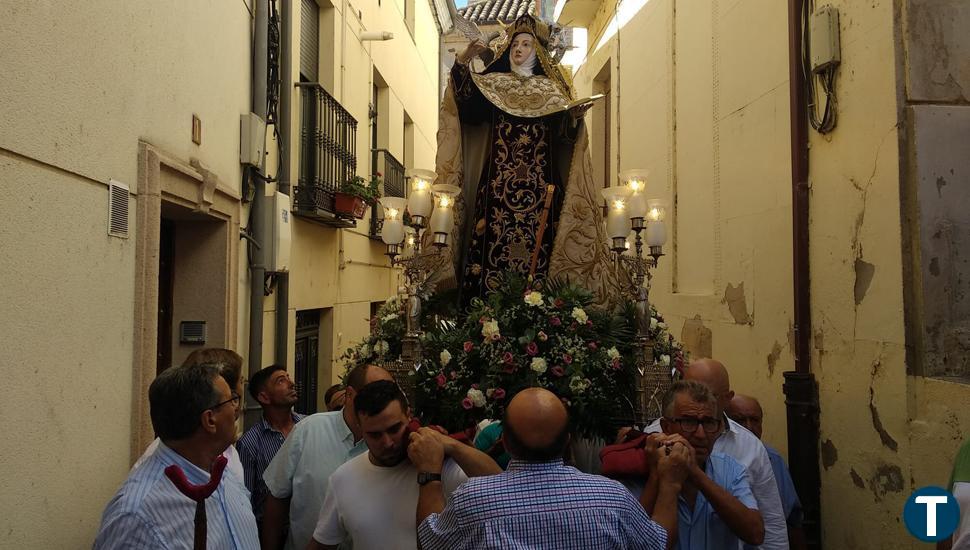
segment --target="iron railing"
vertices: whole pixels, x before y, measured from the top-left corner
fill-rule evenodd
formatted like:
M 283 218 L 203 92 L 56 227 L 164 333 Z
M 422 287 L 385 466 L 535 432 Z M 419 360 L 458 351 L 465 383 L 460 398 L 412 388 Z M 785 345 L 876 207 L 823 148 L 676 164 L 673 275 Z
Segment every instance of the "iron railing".
M 298 83 L 301 93 L 302 104 L 301 119 L 301 146 L 299 184 L 294 190 L 294 214 L 308 216 L 324 222 L 334 219 L 334 194 L 343 182 L 350 180 L 356 175 L 356 136 L 357 122 L 336 99 L 329 94 L 317 83 Z
M 405 168 L 387 149 L 372 149 L 372 174 L 381 173 L 383 178 L 383 188 L 380 196 L 405 197 Z M 379 204 L 373 207 L 371 213 L 370 236 L 379 237 L 383 222 L 382 210 Z

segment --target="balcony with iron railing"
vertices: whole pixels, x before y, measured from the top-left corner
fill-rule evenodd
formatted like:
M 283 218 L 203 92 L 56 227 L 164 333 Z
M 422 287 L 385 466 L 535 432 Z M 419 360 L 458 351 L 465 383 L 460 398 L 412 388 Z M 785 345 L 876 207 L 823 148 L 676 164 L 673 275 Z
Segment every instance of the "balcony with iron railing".
M 334 213 L 334 195 L 343 183 L 352 179 L 356 174 L 356 138 L 357 122 L 344 107 L 317 83 L 302 83 L 297 84 L 301 91 L 301 124 L 300 165 L 298 185 L 294 188 L 293 214 L 312 221 L 334 227 L 353 227 L 356 223 L 354 219 Z
M 372 149 L 372 172 L 382 174 L 383 182 L 382 196 L 399 197 L 405 197 L 406 180 L 405 173 L 405 167 L 387 149 Z M 370 237 L 379 238 L 383 221 L 382 209 L 376 204 L 371 210 Z

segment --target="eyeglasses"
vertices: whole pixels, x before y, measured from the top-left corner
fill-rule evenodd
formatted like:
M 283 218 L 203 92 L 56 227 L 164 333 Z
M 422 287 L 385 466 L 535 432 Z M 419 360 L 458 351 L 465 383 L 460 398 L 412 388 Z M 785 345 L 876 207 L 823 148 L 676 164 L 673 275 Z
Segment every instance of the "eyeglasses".
M 701 419 L 689 417 L 683 417 L 679 418 L 668 418 L 669 421 L 679 424 L 682 430 L 688 433 L 691 433 L 695 431 L 699 425 L 703 427 L 704 431 L 708 433 L 713 433 L 717 432 L 720 426 L 720 420 L 716 418 L 707 418 Z
M 240 406 L 241 400 L 241 396 L 233 392 L 231 397 L 224 401 L 218 403 L 207 409 L 208 410 L 215 410 L 224 405 L 232 402 L 234 407 L 237 408 Z

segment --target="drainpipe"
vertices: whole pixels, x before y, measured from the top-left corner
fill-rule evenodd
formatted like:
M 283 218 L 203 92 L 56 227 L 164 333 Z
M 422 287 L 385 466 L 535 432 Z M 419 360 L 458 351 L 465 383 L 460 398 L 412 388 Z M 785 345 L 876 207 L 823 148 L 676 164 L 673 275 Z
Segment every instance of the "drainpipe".
M 808 135 L 806 84 L 802 55 L 803 50 L 802 17 L 806 0 L 789 0 L 789 52 L 792 202 L 793 246 L 793 271 L 795 371 L 785 372 L 783 389 L 786 400 L 789 466 L 804 512 L 803 528 L 809 548 L 821 549 L 820 508 L 819 429 L 819 405 L 817 384 L 811 371 L 810 335 L 811 331 L 809 250 Z
M 280 158 L 280 165 L 278 171 L 278 188 L 281 193 L 290 195 L 290 139 L 291 117 L 291 99 L 294 88 L 292 84 L 292 0 L 280 0 L 281 35 L 280 40 L 280 78 L 278 127 Z M 288 272 L 277 273 L 276 280 L 275 356 L 275 364 L 286 366 L 288 351 L 288 290 L 289 276 Z
M 251 234 L 260 246 L 251 246 L 250 265 L 250 328 L 248 354 L 249 378 L 262 368 L 263 301 L 264 297 L 265 265 L 265 254 L 261 244 L 266 242 L 266 229 L 263 220 L 263 210 L 265 206 L 265 158 L 259 168 L 251 167 L 246 171 L 254 188 L 254 195 L 251 205 L 249 228 Z M 266 120 L 267 102 L 268 34 L 268 0 L 255 0 L 255 8 L 252 83 L 252 111 L 263 120 Z M 245 427 L 250 426 L 259 419 L 259 406 L 252 403 L 246 410 Z

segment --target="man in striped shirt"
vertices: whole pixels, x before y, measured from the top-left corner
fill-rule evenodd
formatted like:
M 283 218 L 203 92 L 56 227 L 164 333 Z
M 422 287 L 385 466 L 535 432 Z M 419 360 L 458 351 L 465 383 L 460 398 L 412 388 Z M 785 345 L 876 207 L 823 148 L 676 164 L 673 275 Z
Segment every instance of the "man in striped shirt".
M 100 529 L 93 546 L 95 550 L 120 549 L 192 549 L 194 545 L 196 502 L 181 492 L 163 471 L 171 465 L 177 466 L 191 485 L 204 485 L 210 481 L 210 470 L 215 461 L 232 442 L 235 436 L 235 422 L 240 396 L 231 390 L 215 366 L 208 365 L 191 365 L 164 370 L 152 383 L 149 389 L 150 412 L 153 427 L 161 441 L 157 450 L 132 472 L 105 509 Z M 245 487 L 235 476 L 226 474 L 204 503 L 208 548 L 235 550 L 259 550 L 259 543 L 255 521 Z
M 416 516 L 420 546 L 423 550 L 477 548 L 512 550 L 525 549 L 587 550 L 592 549 L 671 549 L 677 538 L 677 495 L 686 476 L 689 453 L 684 445 L 674 445 L 669 453 L 659 459 L 660 481 L 654 518 L 650 518 L 636 499 L 618 482 L 598 476 L 586 474 L 564 464 L 562 457 L 569 440 L 567 411 L 561 401 L 549 391 L 537 387 L 520 391 L 510 403 L 503 423 L 505 444 L 512 458 L 507 471 L 497 475 L 471 479 L 453 493 L 446 507 L 440 480 L 421 484 Z M 420 472 L 440 472 L 444 454 L 439 440 L 419 433 L 411 434 L 409 456 Z
M 262 521 L 263 506 L 267 492 L 266 485 L 262 477 L 266 468 L 278 451 L 293 428 L 304 416 L 294 412 L 293 407 L 297 400 L 295 385 L 284 367 L 277 365 L 273 365 L 260 370 L 252 376 L 248 388 L 251 396 L 259 403 L 263 410 L 262 419 L 246 432 L 236 445 L 244 471 L 245 485 L 250 492 L 253 510 L 258 524 Z

